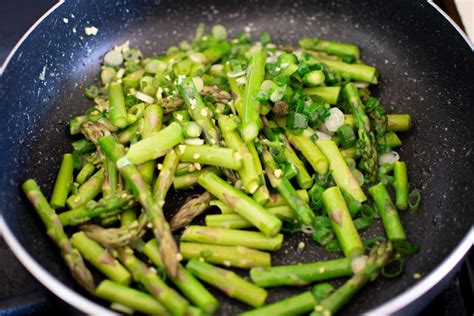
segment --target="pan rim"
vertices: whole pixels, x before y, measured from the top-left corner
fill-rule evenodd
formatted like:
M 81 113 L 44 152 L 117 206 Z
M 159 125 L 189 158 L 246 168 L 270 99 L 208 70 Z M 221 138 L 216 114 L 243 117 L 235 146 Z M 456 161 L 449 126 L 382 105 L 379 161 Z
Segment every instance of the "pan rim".
M 55 295 L 64 301 L 80 311 L 90 315 L 115 315 L 117 314 L 99 304 L 80 294 L 64 284 L 48 272 L 28 253 L 15 236 L 4 219 L 2 214 L 0 214 L 0 235 L 4 240 L 16 257 L 29 272 L 41 283 Z M 367 315 L 385 315 L 394 314 L 402 310 L 402 309 L 425 295 L 438 284 L 456 268 L 474 244 L 474 228 L 472 225 L 471 228 L 464 237 L 442 262 L 424 278 L 415 285 L 411 287 L 399 294 L 394 298 L 384 303 L 379 306 L 364 313 Z M 36 28 L 39 24 L 58 8 L 65 3 L 65 0 L 58 0 L 58 2 L 42 15 L 26 32 L 20 39 L 9 53 L 4 61 L 0 66 L 0 77 L 2 76 L 9 63 L 23 43 Z M 447 20 L 451 25 L 461 36 L 472 51 L 474 51 L 474 42 L 471 42 L 466 33 L 438 6 L 431 0 L 425 1 Z

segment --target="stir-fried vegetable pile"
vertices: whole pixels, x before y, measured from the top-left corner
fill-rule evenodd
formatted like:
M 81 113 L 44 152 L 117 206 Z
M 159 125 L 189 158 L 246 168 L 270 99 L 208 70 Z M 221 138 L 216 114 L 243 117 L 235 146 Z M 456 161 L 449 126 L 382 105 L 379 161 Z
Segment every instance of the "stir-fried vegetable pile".
M 358 46 L 312 38 L 301 39 L 299 47 L 275 45 L 267 32 L 261 33 L 259 40 L 253 43 L 245 32 L 230 40 L 222 25 L 213 25 L 211 34 L 205 34 L 204 25 L 199 25 L 191 44 L 185 40 L 162 55 L 144 58 L 141 52 L 125 43 L 104 55 L 99 87 L 93 84 L 84 93 L 94 104 L 83 114 L 70 120 L 70 133 L 78 138 L 72 144 L 72 152 L 64 155 L 51 199 L 47 201 L 34 180 L 27 180 L 22 187 L 57 245 L 75 279 L 92 294 L 112 303 L 111 307 L 125 313 L 189 315 L 212 314 L 218 311 L 220 303 L 203 284 L 218 288 L 226 294 L 255 308 L 242 315 L 275 315 L 309 313 L 322 316 L 335 313 L 366 283 L 375 279 L 380 271 L 389 278 L 402 273 L 403 256 L 417 251 L 417 247 L 408 242 L 398 211 L 417 210 L 421 194 L 415 189 L 410 194 L 406 165 L 394 150 L 402 144 L 396 133 L 410 130 L 411 120 L 409 114 L 387 114 L 380 100 L 370 95 L 369 85 L 377 83 L 377 69 L 362 62 Z M 297 265 L 271 266 L 271 252 L 279 249 L 286 234 L 298 233 L 311 233 L 314 241 L 328 251 L 342 252 L 339 259 Z M 202 186 L 201 194 L 185 203 L 172 218 L 163 212 L 171 186 L 177 191 Z M 266 306 L 267 287 L 313 285 L 313 290 Z M 363 241 L 358 233 L 376 222 L 380 218 L 387 236 Z M 344 277 L 350 278 L 335 290 L 331 284 L 318 282 Z M 231 267 L 250 270 L 250 281 L 231 271 Z M 193 220 L 208 210 L 204 226 L 193 225 Z M 104 277 L 97 286 L 89 267 L 100 271 Z M 171 232 L 183 228 L 178 246 Z

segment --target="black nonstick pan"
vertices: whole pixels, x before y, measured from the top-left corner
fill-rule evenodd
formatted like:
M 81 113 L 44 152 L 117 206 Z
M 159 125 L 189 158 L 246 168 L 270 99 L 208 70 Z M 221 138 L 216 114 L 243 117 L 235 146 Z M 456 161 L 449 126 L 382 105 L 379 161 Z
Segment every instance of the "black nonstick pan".
M 400 154 L 408 163 L 412 183 L 422 190 L 423 204 L 417 213 L 403 212 L 402 216 L 408 236 L 422 247 L 420 253 L 407 258 L 404 275 L 396 279 L 380 279 L 368 285 L 341 313 L 356 314 L 371 311 L 375 314 L 400 313 L 415 313 L 427 303 L 448 279 L 473 242 L 474 196 L 474 127 L 474 53 L 466 40 L 431 3 L 424 1 L 246 1 L 187 1 L 104 0 L 84 1 L 71 0 L 57 5 L 29 34 L 9 57 L 0 80 L 0 208 L 2 212 L 0 227 L 6 241 L 25 266 L 46 286 L 64 300 L 86 313 L 105 314 L 106 304 L 88 295 L 73 282 L 55 246 L 48 238 L 42 224 L 20 190 L 20 185 L 26 178 L 35 178 L 49 197 L 62 154 L 69 151 L 68 120 L 91 105 L 83 96 L 83 89 L 98 78 L 100 57 L 114 46 L 128 40 L 149 55 L 163 52 L 165 48 L 193 35 L 197 22 L 223 23 L 233 35 L 249 26 L 255 37 L 261 30 L 269 31 L 277 43 L 296 43 L 303 36 L 318 36 L 360 45 L 365 62 L 379 68 L 381 82 L 376 92 L 390 112 L 410 113 L 414 120 L 414 129 L 401 137 L 404 143 Z M 307 236 L 295 235 L 286 239 L 282 250 L 272 255 L 273 265 L 316 261 L 332 257 L 318 248 Z M 221 315 L 231 315 L 246 309 L 244 305 L 214 292 L 222 301 Z M 305 289 L 281 288 L 270 290 L 270 302 L 299 293 Z M 169 215 L 186 200 L 186 196 L 172 194 L 165 210 Z M 363 238 L 384 234 L 380 227 L 364 233 Z M 87 36 L 83 29 L 93 25 L 99 30 L 95 36 Z M 297 252 L 297 243 L 304 240 L 307 246 L 302 253 Z M 422 276 L 420 281 L 413 277 L 416 272 Z

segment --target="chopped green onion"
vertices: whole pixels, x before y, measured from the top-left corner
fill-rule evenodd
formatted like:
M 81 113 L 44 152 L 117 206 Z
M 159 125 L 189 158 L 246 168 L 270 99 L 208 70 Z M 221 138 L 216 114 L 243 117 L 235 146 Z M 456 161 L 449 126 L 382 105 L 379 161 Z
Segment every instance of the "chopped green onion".
M 99 90 L 97 86 L 93 85 L 91 85 L 85 89 L 84 94 L 87 98 L 92 99 L 93 99 L 98 96 L 98 94 Z
M 394 243 L 394 247 L 399 254 L 404 255 L 409 255 L 417 253 L 420 251 L 420 246 L 416 244 L 410 242 L 406 240 L 402 240 L 404 241 L 398 241 Z
M 311 86 L 311 87 L 320 85 L 324 83 L 325 79 L 324 73 L 320 70 L 314 70 L 305 74 L 303 78 L 303 81 L 306 85 Z
M 213 26 L 211 31 L 212 33 L 212 34 L 217 41 L 221 41 L 226 39 L 227 37 L 227 33 L 226 29 L 223 25 L 217 24 Z
M 288 114 L 287 123 L 287 127 L 293 129 L 304 129 L 308 127 L 308 119 L 306 115 L 292 111 L 291 110 Z
M 260 35 L 259 39 L 260 43 L 264 46 L 272 42 L 271 35 L 267 32 L 261 32 Z
M 341 247 L 338 241 L 334 239 L 332 240 L 331 240 L 324 246 L 324 250 L 328 252 L 339 252 L 341 251 Z
M 334 239 L 334 233 L 332 229 L 325 227 L 319 227 L 315 228 L 312 236 L 313 240 L 322 246 L 323 246 L 327 245 L 330 241 Z
M 356 143 L 356 137 L 353 129 L 351 126 L 344 124 L 337 130 L 337 135 L 339 136 L 341 145 L 342 145 L 342 148 L 347 149 L 353 147 Z
M 408 197 L 408 202 L 409 210 L 413 212 L 418 210 L 419 207 L 421 203 L 421 192 L 417 189 L 415 189 L 411 191 Z
M 403 258 L 400 256 L 395 256 L 395 257 L 389 260 L 381 270 L 382 275 L 386 278 L 394 278 L 398 276 L 403 272 L 404 262 Z

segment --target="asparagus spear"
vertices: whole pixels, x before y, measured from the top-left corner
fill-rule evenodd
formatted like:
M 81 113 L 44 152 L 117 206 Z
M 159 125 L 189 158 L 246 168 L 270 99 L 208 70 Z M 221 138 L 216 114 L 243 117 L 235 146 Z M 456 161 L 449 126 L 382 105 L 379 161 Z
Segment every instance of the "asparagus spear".
M 351 80 L 367 82 L 368 83 L 377 84 L 378 80 L 377 79 L 377 68 L 362 64 L 350 64 L 340 61 L 325 59 L 321 59 L 322 63 L 327 66 L 331 69 L 345 74 L 349 76 Z
M 83 232 L 90 238 L 96 241 L 107 248 L 121 246 L 125 246 L 138 239 L 142 237 L 145 232 L 145 227 L 147 223 L 146 217 L 143 213 L 138 219 L 129 223 L 118 228 L 109 228 L 107 229 L 97 225 L 91 224 L 85 224 L 80 227 Z
M 265 181 L 263 168 L 254 142 L 249 142 L 251 143 L 246 143 L 247 147 L 253 158 L 253 161 L 255 165 L 255 171 L 260 181 L 260 186 L 254 194 L 253 197 L 255 201 L 261 205 L 266 204 L 270 196 L 270 193 L 268 189 Z
M 170 279 L 188 299 L 199 308 L 210 314 L 214 313 L 219 307 L 219 303 L 215 297 L 187 270 L 181 265 L 179 265 L 177 276 Z M 143 246 L 142 251 L 156 266 L 162 268 L 163 264 L 160 257 L 156 240 L 152 239 Z
M 297 216 L 300 222 L 305 225 L 311 225 L 314 219 L 314 214 L 310 207 L 299 197 L 296 191 L 292 185 L 289 180 L 283 177 L 279 176 L 278 171 L 279 170 L 271 155 L 267 149 L 263 149 L 262 156 L 265 163 L 266 171 L 267 176 L 272 186 L 278 190 L 280 194 L 284 197 L 288 204 L 293 210 Z
M 221 114 L 218 121 L 219 126 L 227 146 L 239 154 L 242 159 L 241 167 L 238 170 L 241 180 L 246 192 L 253 194 L 258 189 L 260 182 L 253 157 L 245 143 L 242 140 L 237 130 L 237 126 L 232 118 Z
M 311 136 L 315 133 L 308 127 L 302 134 L 296 135 L 292 133 L 287 130 L 287 135 L 288 139 L 293 146 L 299 151 L 300 151 L 313 168 L 318 174 L 324 174 L 328 171 L 329 165 L 328 159 L 323 155 L 320 150 L 314 143 L 311 139 Z M 282 120 L 278 121 L 279 125 L 284 127 L 286 125 Z
M 128 124 L 127 112 L 126 112 L 124 95 L 122 87 L 120 83 L 113 82 L 109 84 L 108 90 L 110 106 L 109 117 L 113 125 L 119 128 L 125 128 Z
M 243 113 L 239 113 L 242 119 L 242 128 L 241 132 L 243 140 L 248 143 L 255 140 L 262 125 L 259 115 L 260 111 L 260 104 L 254 99 L 259 90 L 265 76 L 265 69 L 266 51 L 262 49 L 255 52 L 251 58 L 247 71 L 247 76 L 242 107 Z
M 284 154 L 287 161 L 295 166 L 298 171 L 296 177 L 298 184 L 302 189 L 309 189 L 312 185 L 313 181 L 306 168 L 303 162 L 299 158 L 292 148 L 288 141 L 286 137 L 283 133 L 278 134 L 278 136 L 284 143 Z M 275 135 L 271 129 L 279 127 L 274 121 L 268 121 L 265 119 L 262 120 L 266 128 L 265 129 L 266 136 L 269 138 Z
M 139 130 L 142 138 L 148 138 L 152 136 L 161 130 L 163 122 L 163 109 L 158 105 L 150 105 L 145 108 L 143 116 L 143 120 L 139 126 Z M 140 166 L 139 171 L 141 175 L 145 182 L 150 185 L 153 179 L 156 163 L 153 159 L 149 161 Z
M 191 223 L 193 219 L 200 215 L 210 207 L 209 203 L 213 197 L 207 192 L 205 192 L 198 197 L 190 200 L 182 206 L 179 210 L 173 217 L 170 222 L 171 230 L 176 230 L 187 226 Z
M 332 187 L 325 190 L 322 196 L 322 199 L 327 212 L 330 219 L 335 233 L 343 251 L 346 257 L 350 258 L 354 258 L 363 254 L 364 252 L 364 248 L 357 231 L 352 221 L 351 216 L 341 192 L 338 187 Z
M 242 166 L 242 158 L 239 153 L 230 148 L 223 148 L 214 146 L 206 145 L 180 145 L 179 148 L 180 154 L 180 158 L 182 162 L 188 162 L 199 163 L 207 165 L 212 165 L 216 166 L 230 169 L 237 170 Z
M 136 211 L 132 209 L 128 209 L 123 211 L 120 217 L 121 225 L 121 227 L 127 226 L 137 220 L 137 218 Z
M 378 158 L 377 157 L 376 142 L 374 134 L 370 129 L 370 127 L 365 122 L 367 116 L 366 116 L 363 103 L 360 99 L 358 90 L 352 83 L 348 83 L 344 86 L 343 91 L 344 95 L 348 102 L 348 105 L 351 112 L 355 119 L 359 139 L 358 142 L 361 152 L 362 158 L 364 162 L 363 167 L 367 174 L 366 175 L 369 181 L 373 182 L 376 178 Z
M 219 143 L 219 133 L 216 127 L 213 123 L 211 119 L 211 112 L 209 108 L 205 106 L 197 89 L 193 82 L 192 78 L 184 78 L 178 84 L 179 89 L 180 93 L 184 100 L 188 111 L 193 120 L 198 123 L 201 127 L 204 133 L 205 139 L 212 145 L 217 146 Z
M 200 175 L 206 172 L 213 172 L 219 175 L 221 175 L 219 169 L 213 166 L 209 166 L 211 167 L 204 168 L 200 170 L 188 173 L 183 175 L 177 176 L 176 175 L 173 182 L 173 186 L 175 190 L 182 189 L 187 189 L 192 187 L 198 183 L 198 179 Z
M 280 206 L 288 205 L 288 204 L 285 199 L 281 194 L 273 193 L 272 193 L 269 200 L 265 205 L 266 208 L 270 208 Z M 298 190 L 296 191 L 298 195 L 305 203 L 309 203 L 309 199 L 308 192 L 305 190 Z
M 326 102 L 330 104 L 336 104 L 338 100 L 341 88 L 339 87 L 311 87 L 309 88 L 305 88 L 303 89 L 303 93 L 307 95 L 316 95 L 320 97 Z
M 281 315 L 281 316 L 288 315 L 296 315 L 307 314 L 313 310 L 317 303 L 316 299 L 314 297 L 311 292 L 308 291 L 279 301 L 272 304 L 267 305 L 239 314 L 241 316 L 265 316 L 270 315 L 274 316 Z
M 95 267 L 113 281 L 125 285 L 129 285 L 131 281 L 131 275 L 109 252 L 94 241 L 90 239 L 82 232 L 76 232 L 71 238 L 71 243 L 84 257 L 88 261 Z
M 352 274 L 350 259 L 346 258 L 337 259 L 304 264 L 277 266 L 266 268 L 252 268 L 250 271 L 250 276 L 253 282 L 259 286 L 263 287 L 286 286 L 304 286 L 316 281 L 326 280 L 348 276 Z
M 334 55 L 347 56 L 351 56 L 357 59 L 361 58 L 360 57 L 360 52 L 358 46 L 344 43 L 338 42 L 329 41 L 317 38 L 304 38 L 299 41 L 301 47 L 305 49 L 312 50 L 322 51 Z
M 383 223 L 389 240 L 395 241 L 399 241 L 406 240 L 406 236 L 400 219 L 397 211 L 388 193 L 384 184 L 380 183 L 369 188 L 369 192 L 375 202 L 376 206 L 381 218 Z
M 73 158 L 73 154 L 64 154 L 62 162 L 54 187 L 53 192 L 50 203 L 51 207 L 55 209 L 60 208 L 65 206 L 70 186 L 72 182 L 74 165 Z
M 129 248 L 118 248 L 117 251 L 119 257 L 122 262 L 132 274 L 134 280 L 144 286 L 151 295 L 161 303 L 174 315 L 183 315 L 189 304 L 181 295 L 171 288 L 157 276 L 158 275 L 144 263 L 134 256 L 133 251 Z
M 159 315 L 170 315 L 163 305 L 150 295 L 110 280 L 103 280 L 98 286 L 95 291 L 95 295 L 102 299 L 122 304 L 131 308 L 134 310 L 148 314 Z
M 405 132 L 410 130 L 412 124 L 411 120 L 411 116 L 408 114 L 387 114 L 387 132 Z M 351 126 L 355 126 L 355 120 L 353 114 L 346 114 L 345 117 L 344 123 Z M 368 121 L 365 122 L 368 124 Z
M 283 234 L 278 234 L 277 236 L 269 238 L 259 232 L 245 231 L 220 228 L 214 228 L 202 226 L 197 226 L 193 225 L 186 228 L 181 237 L 181 241 L 194 242 L 230 246 L 242 246 L 262 250 L 274 251 L 280 249 L 283 239 Z
M 126 155 L 117 161 L 117 166 L 119 167 L 130 164 L 138 165 L 165 155 L 167 153 L 176 145 L 183 140 L 182 130 L 180 124 L 173 122 L 165 128 L 151 136 L 131 145 Z
M 167 273 L 172 276 L 176 276 L 178 262 L 177 258 L 178 250 L 175 242 L 171 234 L 170 228 L 163 215 L 162 209 L 153 198 L 152 194 L 144 182 L 136 168 L 133 164 L 128 164 L 117 166 L 120 172 L 131 188 L 133 193 L 144 209 L 147 215 L 149 221 L 152 225 L 155 237 L 159 242 L 161 256 Z M 113 137 L 109 136 L 104 136 L 99 142 L 101 148 L 105 154 L 117 164 L 117 161 L 124 156 L 124 152 L 123 147 L 117 143 Z
M 73 209 L 85 204 L 90 201 L 101 192 L 102 185 L 104 180 L 104 170 L 105 169 L 101 168 L 88 180 L 84 184 L 79 187 L 78 193 L 71 195 L 67 200 L 67 204 L 69 208 Z
M 116 214 L 120 212 L 122 208 L 127 208 L 132 207 L 135 203 L 135 199 L 128 191 L 119 191 L 105 197 L 101 198 L 98 202 L 90 201 L 84 205 L 80 206 L 77 208 L 59 214 L 59 219 L 62 225 L 67 226 L 78 225 L 86 222 L 95 217 L 100 216 Z
M 206 244 L 186 242 L 181 242 L 180 245 L 181 253 L 184 259 L 188 260 L 193 258 L 197 259 L 201 258 L 210 263 L 218 264 L 230 267 L 235 267 L 243 269 L 249 269 L 255 267 L 269 267 L 271 264 L 270 254 L 260 251 L 240 246 L 226 246 Z
M 61 250 L 61 254 L 65 262 L 72 274 L 75 280 L 89 292 L 93 293 L 95 286 L 93 278 L 90 272 L 84 263 L 82 256 L 77 249 L 73 248 L 67 236 L 64 231 L 62 226 L 56 213 L 50 206 L 41 191 L 37 183 L 33 180 L 29 179 L 22 184 L 22 188 L 30 202 L 37 212 L 44 224 L 50 237 Z
M 278 234 L 282 224 L 280 220 L 273 215 L 267 212 L 263 207 L 246 195 L 236 189 L 213 173 L 209 172 L 201 175 L 198 180 L 199 184 L 221 201 L 232 207 L 235 211 L 254 225 L 267 236 L 272 237 Z
M 95 169 L 95 167 L 92 163 L 88 162 L 82 167 L 76 178 L 76 182 L 80 184 L 82 184 L 86 182 L 94 173 Z
M 210 227 L 216 227 L 232 229 L 241 229 L 254 227 L 250 222 L 238 214 L 231 212 L 231 213 L 212 215 L 207 215 L 205 219 L 206 225 Z M 296 221 L 296 216 L 290 206 L 286 205 L 274 206 L 276 207 L 267 208 L 267 211 L 272 214 L 283 220 L 290 221 Z
M 360 202 L 364 202 L 367 198 L 360 186 L 347 165 L 338 148 L 334 141 L 330 140 L 321 140 L 321 139 L 316 142 L 317 145 L 328 159 L 330 163 L 329 169 L 332 177 L 336 183 L 339 187 L 347 192 L 355 199 Z
M 396 200 L 396 205 L 399 210 L 406 210 L 408 207 L 408 179 L 406 164 L 405 162 L 398 161 L 394 163 L 394 181 L 393 185 L 395 190 Z
M 386 116 L 388 120 L 387 125 L 387 131 L 399 132 L 403 132 L 407 131 L 411 129 L 412 122 L 411 121 L 411 116 L 408 114 L 394 114 Z
M 372 248 L 371 252 L 364 268 L 347 281 L 327 298 L 323 300 L 315 307 L 314 312 L 310 315 L 315 316 L 330 315 L 335 313 L 342 307 L 367 283 L 374 280 L 377 276 L 381 268 L 386 264 L 392 253 L 392 244 L 389 242 L 377 245 Z
M 114 162 L 109 159 L 105 158 L 104 165 L 103 163 L 104 173 L 104 179 L 102 185 L 102 192 L 103 196 L 107 196 L 117 191 L 118 185 L 118 172 Z
M 161 170 L 155 183 L 153 189 L 153 195 L 160 208 L 164 205 L 166 196 L 168 191 L 172 184 L 174 180 L 174 176 L 179 162 L 179 154 L 174 150 L 172 150 L 165 156 Z
M 252 306 L 257 307 L 263 305 L 268 294 L 265 290 L 246 281 L 233 272 L 215 267 L 210 264 L 202 262 L 198 260 L 193 259 L 188 262 L 186 267 L 190 272 L 200 279 L 213 286 L 219 289 L 229 296 L 244 302 Z

